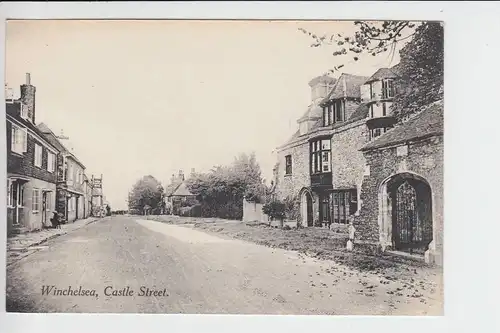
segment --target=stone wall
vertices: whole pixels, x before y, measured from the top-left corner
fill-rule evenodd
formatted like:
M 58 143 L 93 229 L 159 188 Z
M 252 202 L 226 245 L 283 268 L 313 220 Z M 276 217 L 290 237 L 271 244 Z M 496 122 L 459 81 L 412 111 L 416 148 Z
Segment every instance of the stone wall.
M 432 201 L 435 256 L 435 263 L 442 265 L 443 241 L 443 136 L 436 136 L 417 142 L 413 142 L 408 145 L 406 156 L 397 156 L 397 147 L 384 148 L 365 152 L 365 156 L 369 167 L 369 175 L 364 176 L 361 192 L 361 208 L 354 220 L 357 241 L 377 244 L 381 244 L 381 232 L 379 224 L 380 214 L 379 208 L 380 200 L 379 196 L 381 186 L 385 180 L 394 175 L 407 172 L 415 174 L 423 178 L 429 183 L 432 193 Z
M 282 200 L 289 196 L 297 196 L 302 188 L 310 186 L 310 177 L 309 154 L 309 145 L 308 141 L 303 141 L 296 145 L 287 148 L 278 152 L 278 168 L 277 172 L 278 176 L 278 180 L 276 186 L 276 191 L 278 199 Z M 289 176 L 285 174 L 285 156 L 290 155 L 292 156 L 292 172 Z
M 360 150 L 368 141 L 368 130 L 365 124 L 365 120 L 358 121 L 344 126 L 335 130 L 332 139 L 332 180 L 334 189 L 347 189 L 356 188 L 362 184 L 365 162 L 365 158 Z
M 264 214 L 262 210 L 263 204 L 260 203 L 250 202 L 244 199 L 243 200 L 243 219 L 242 217 L 243 222 L 261 222 L 265 223 L 269 222 L 269 217 L 265 214 Z

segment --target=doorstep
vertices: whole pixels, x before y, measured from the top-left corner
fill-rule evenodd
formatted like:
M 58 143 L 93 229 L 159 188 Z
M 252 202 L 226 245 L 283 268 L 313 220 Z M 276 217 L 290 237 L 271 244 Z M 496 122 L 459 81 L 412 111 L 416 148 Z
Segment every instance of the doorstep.
M 425 262 L 425 260 L 424 255 L 415 254 L 411 254 L 406 252 L 394 250 L 386 250 L 384 253 L 395 256 L 401 257 L 415 261 L 421 262 Z

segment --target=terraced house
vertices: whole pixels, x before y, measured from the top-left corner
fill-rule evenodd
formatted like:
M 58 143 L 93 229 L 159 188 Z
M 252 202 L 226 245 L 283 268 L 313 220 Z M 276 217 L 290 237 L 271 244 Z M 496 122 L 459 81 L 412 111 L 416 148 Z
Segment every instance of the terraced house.
M 35 97 L 36 89 L 31 83 L 30 74 L 26 74 L 26 83 L 20 86 L 21 94 L 19 99 L 6 100 L 7 163 L 7 226 L 8 234 L 25 231 L 29 231 L 41 229 L 45 226 L 50 225 L 50 219 L 55 208 L 57 175 L 56 164 L 59 155 L 57 148 L 49 142 L 35 124 Z
M 298 122 L 300 128 L 284 145 L 278 148 L 278 160 L 275 171 L 275 195 L 282 200 L 290 198 L 297 203 L 298 221 L 302 226 L 342 227 L 352 223 L 356 229 L 356 243 L 372 245 L 381 250 L 420 257 L 428 262 L 442 264 L 442 243 L 443 149 L 442 136 L 443 132 L 442 103 L 425 106 L 416 116 L 399 123 L 391 111 L 393 100 L 401 87 L 397 86 L 398 66 L 378 70 L 370 77 L 343 74 L 337 79 L 327 76 L 316 77 L 309 82 L 312 96 L 311 104 Z
M 57 162 L 57 189 L 56 210 L 63 215 L 65 222 L 73 222 L 79 219 L 85 218 L 85 207 L 86 203 L 85 198 L 84 180 L 85 166 L 77 159 L 75 155 L 71 152 L 61 143 L 59 139 L 46 124 L 40 123 L 37 127 L 43 134 L 48 141 L 59 150 Z

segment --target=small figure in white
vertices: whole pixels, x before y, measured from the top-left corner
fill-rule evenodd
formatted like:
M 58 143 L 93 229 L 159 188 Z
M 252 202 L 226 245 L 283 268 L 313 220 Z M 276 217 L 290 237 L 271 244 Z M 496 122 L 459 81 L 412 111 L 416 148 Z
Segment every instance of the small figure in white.
M 356 230 L 353 224 L 352 220 L 351 219 L 348 230 L 349 234 L 349 239 L 347 243 L 347 249 L 348 251 L 352 251 L 353 249 L 353 245 L 355 232 Z

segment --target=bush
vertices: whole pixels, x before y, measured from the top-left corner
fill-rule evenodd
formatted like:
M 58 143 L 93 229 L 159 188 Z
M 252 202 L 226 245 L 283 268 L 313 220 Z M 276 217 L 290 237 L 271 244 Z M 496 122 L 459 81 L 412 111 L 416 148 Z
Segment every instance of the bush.
M 274 220 L 277 219 L 284 219 L 285 217 L 286 205 L 282 202 L 277 200 L 269 203 L 264 204 L 262 211 L 272 219 Z

